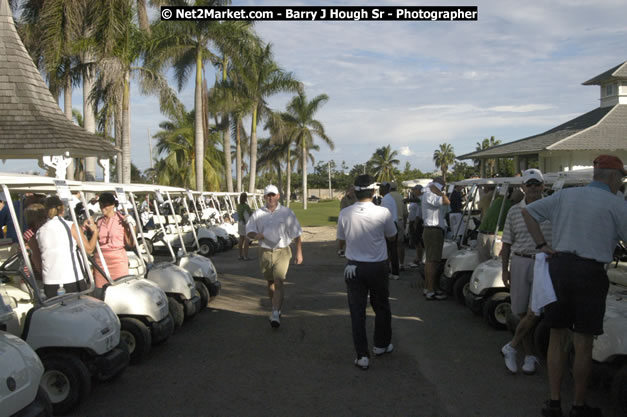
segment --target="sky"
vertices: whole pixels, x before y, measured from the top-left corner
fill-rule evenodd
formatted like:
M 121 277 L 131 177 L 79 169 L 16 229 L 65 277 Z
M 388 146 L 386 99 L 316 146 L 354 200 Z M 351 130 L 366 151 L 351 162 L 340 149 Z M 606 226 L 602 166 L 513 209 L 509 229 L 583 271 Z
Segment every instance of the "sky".
M 398 152 L 401 170 L 408 161 L 412 167 L 428 172 L 434 170 L 433 153 L 442 142 L 452 144 L 456 156 L 471 152 L 482 139 L 493 136 L 505 143 L 543 132 L 599 106 L 599 87 L 580 85 L 585 81 L 627 60 L 627 26 L 624 19 L 627 0 L 549 0 L 545 1 L 467 0 L 444 1 L 432 0 L 429 5 L 478 6 L 478 20 L 462 22 L 359 21 L 309 22 L 264 21 L 256 23 L 255 30 L 264 41 L 272 44 L 276 62 L 304 83 L 309 99 L 325 92 L 330 100 L 315 114 L 336 146 L 333 151 L 319 139 L 320 151 L 313 153 L 317 161 L 345 161 L 349 167 L 367 161 L 378 147 L 389 145 Z M 160 122 L 167 119 L 160 114 L 157 98 L 142 95 L 133 87 L 131 102 L 132 161 L 141 169 L 149 168 L 148 129 L 154 136 Z M 404 0 L 352 1 L 234 1 L 232 5 L 391 6 L 418 5 Z M 7 161 L 0 170 L 17 172 L 36 168 L 36 163 Z M 193 109 L 193 81 L 193 77 L 178 95 L 188 109 Z M 282 94 L 269 99 L 270 108 L 283 111 L 292 95 Z M 74 108 L 82 109 L 82 93 L 77 88 L 73 95 Z M 208 69 L 207 80 L 216 79 L 213 71 Z

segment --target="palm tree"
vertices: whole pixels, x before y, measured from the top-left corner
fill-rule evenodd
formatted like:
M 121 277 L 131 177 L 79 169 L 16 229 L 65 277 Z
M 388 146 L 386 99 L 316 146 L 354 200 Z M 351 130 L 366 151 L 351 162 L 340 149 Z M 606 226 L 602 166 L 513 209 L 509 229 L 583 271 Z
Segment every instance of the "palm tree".
M 439 144 L 439 149 L 434 151 L 433 160 L 436 166 L 441 169 L 443 179 L 446 181 L 446 174 L 448 167 L 452 165 L 454 161 L 455 157 L 453 146 L 447 143 Z
M 162 185 L 173 185 L 191 188 L 195 185 L 196 165 L 196 149 L 194 145 L 194 123 L 195 119 L 194 110 L 171 118 L 167 121 L 160 123 L 159 127 L 162 129 L 153 136 L 157 141 L 156 147 L 158 155 L 165 155 L 162 159 L 158 160 L 155 166 L 156 180 Z M 203 160 L 203 182 L 212 189 L 219 189 L 221 170 L 223 165 L 222 154 L 215 148 L 219 141 L 219 134 L 212 130 L 208 137 L 209 141 Z
M 182 113 L 182 106 L 168 85 L 166 78 L 156 70 L 135 65 L 148 48 L 150 38 L 134 24 L 135 13 L 133 0 L 110 0 L 99 4 L 95 10 L 94 35 L 91 41 L 98 46 L 98 64 L 100 71 L 91 98 L 95 103 L 99 103 L 106 107 L 113 107 L 113 111 L 104 111 L 105 116 L 117 112 L 116 120 L 121 117 L 122 183 L 130 183 L 131 179 L 130 97 L 130 84 L 133 76 L 139 79 L 142 92 L 146 94 L 155 93 L 159 95 L 161 110 L 172 117 Z M 121 101 L 121 111 L 115 108 Z
M 484 138 L 481 143 L 477 142 L 475 151 L 481 151 L 499 145 L 502 141 L 495 139 L 494 135 L 489 138 Z M 490 170 L 490 177 L 493 177 L 496 166 L 496 159 L 487 159 L 486 162 Z M 481 163 L 481 160 L 478 161 Z
M 289 73 L 281 69 L 273 59 L 271 43 L 264 47 L 251 49 L 250 57 L 246 64 L 241 70 L 241 83 L 240 88 L 244 96 L 251 104 L 250 108 L 252 115 L 250 137 L 250 168 L 249 193 L 253 193 L 255 189 L 257 156 L 257 126 L 260 121 L 266 118 L 269 113 L 269 109 L 266 103 L 267 98 L 279 92 L 293 92 L 300 91 L 302 85 Z
M 372 156 L 370 160 L 378 182 L 388 181 L 389 182 L 395 180 L 395 167 L 401 162 L 396 158 L 398 154 L 397 151 L 392 151 L 390 144 L 384 147 L 378 148 Z
M 334 145 L 332 140 L 326 135 L 324 127 L 320 121 L 314 119 L 314 115 L 322 105 L 328 101 L 329 97 L 325 94 L 321 94 L 309 101 L 304 92 L 300 92 L 291 101 L 287 107 L 287 113 L 285 117 L 294 142 L 298 144 L 301 151 L 301 166 L 303 178 L 303 208 L 307 210 L 307 169 L 308 149 L 314 148 L 314 137 L 318 135 L 333 151 Z
M 192 69 L 195 69 L 195 118 L 194 141 L 196 149 L 196 189 L 201 192 L 204 188 L 202 170 L 204 140 L 203 135 L 203 117 L 206 117 L 201 110 L 202 106 L 202 87 L 204 68 L 207 61 L 218 62 L 220 57 L 210 50 L 210 45 L 229 55 L 235 55 L 242 42 L 248 41 L 253 37 L 248 23 L 240 21 L 226 21 L 191 20 L 187 21 L 166 21 L 158 23 L 153 29 L 155 43 L 150 52 L 152 66 L 160 67 L 171 63 L 174 69 L 179 91 L 188 79 Z M 188 5 L 214 7 L 230 5 L 231 0 L 178 0 L 168 2 L 173 5 L 183 6 Z

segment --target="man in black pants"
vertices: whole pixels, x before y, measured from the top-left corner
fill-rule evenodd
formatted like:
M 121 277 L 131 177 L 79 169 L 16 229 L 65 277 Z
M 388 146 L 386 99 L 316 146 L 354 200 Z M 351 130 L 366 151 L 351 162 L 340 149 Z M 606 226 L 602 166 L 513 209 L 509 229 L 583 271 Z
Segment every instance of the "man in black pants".
M 391 341 L 391 311 L 389 301 L 389 286 L 386 239 L 396 239 L 396 227 L 389 210 L 375 205 L 371 202 L 375 187 L 374 181 L 368 174 L 357 177 L 354 184 L 358 202 L 341 211 L 338 220 L 337 239 L 346 242 L 346 250 L 345 255 L 348 262 L 344 272 L 344 276 L 347 287 L 348 301 L 351 315 L 353 339 L 357 356 L 354 365 L 364 370 L 369 368 L 369 355 L 366 331 L 366 305 L 370 293 L 370 301 L 376 316 L 373 353 L 378 356 L 392 352 L 394 347 Z

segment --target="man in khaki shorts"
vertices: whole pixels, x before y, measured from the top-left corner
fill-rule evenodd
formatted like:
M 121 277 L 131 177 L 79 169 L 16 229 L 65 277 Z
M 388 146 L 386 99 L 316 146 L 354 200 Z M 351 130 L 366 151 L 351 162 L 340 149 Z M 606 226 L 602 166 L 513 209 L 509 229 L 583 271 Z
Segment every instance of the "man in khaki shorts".
M 294 241 L 296 245 L 296 251 L 295 264 L 301 264 L 303 260 L 301 239 L 302 229 L 292 210 L 279 204 L 280 193 L 275 185 L 267 185 L 264 190 L 265 206 L 256 210 L 246 224 L 246 234 L 249 238 L 258 240 L 260 245 L 260 266 L 263 276 L 267 280 L 268 292 L 272 305 L 272 312 L 270 316 L 270 323 L 273 328 L 278 328 L 280 324 L 281 309 L 284 297 L 283 281 L 285 281 L 292 253 L 289 245 Z

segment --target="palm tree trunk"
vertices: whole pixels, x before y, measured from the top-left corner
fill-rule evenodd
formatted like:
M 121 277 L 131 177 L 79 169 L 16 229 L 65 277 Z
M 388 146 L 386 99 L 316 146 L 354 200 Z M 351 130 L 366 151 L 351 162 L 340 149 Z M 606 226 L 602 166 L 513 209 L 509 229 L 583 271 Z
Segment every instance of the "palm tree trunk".
M 123 123 L 122 119 L 123 109 L 123 105 L 122 100 L 117 100 L 115 105 L 114 114 L 114 123 L 116 147 L 121 150 L 122 148 L 122 139 Z M 116 161 L 116 167 L 117 183 L 123 183 L 122 166 L 123 153 L 120 151 L 118 151 Z
M 301 165 L 302 169 L 303 187 L 303 209 L 307 211 L 307 199 L 308 195 L 307 190 L 307 153 L 306 142 L 303 137 L 302 150 L 302 161 Z
M 122 171 L 122 182 L 128 185 L 131 181 L 131 157 L 130 116 L 130 73 L 128 72 L 125 74 L 123 98 L 123 108 L 122 115 L 123 119 L 122 134 L 122 152 L 123 156 Z
M 283 190 L 282 185 L 282 180 L 281 163 L 279 160 L 277 163 L 278 184 L 278 186 L 279 192 L 281 196 L 281 204 L 284 204 L 284 197 L 285 197 L 282 191 Z
M 93 79 L 94 75 L 92 70 L 88 69 L 84 71 L 83 78 L 83 113 L 84 127 L 88 132 L 95 133 L 96 131 L 94 110 L 91 102 L 89 99 L 93 86 Z M 85 177 L 87 181 L 95 181 L 97 162 L 97 157 L 87 157 L 85 161 Z M 84 57 L 83 62 L 88 63 L 92 62 L 92 57 Z
M 257 151 L 257 134 L 256 130 L 257 126 L 257 113 L 258 107 L 256 104 L 253 111 L 251 130 L 250 162 L 249 167 L 249 193 L 254 193 L 255 189 L 256 177 Z
M 148 16 L 146 4 L 146 0 L 137 0 L 137 10 L 139 26 L 141 30 L 149 34 L 151 33 Z
M 238 194 L 242 192 L 242 158 L 241 135 L 240 131 L 241 127 L 241 118 L 237 115 L 236 126 L 236 172 L 237 190 Z
M 69 79 L 64 87 L 64 113 L 67 118 L 71 121 L 73 121 L 72 110 L 72 87 L 71 82 Z M 74 180 L 74 176 L 75 166 L 74 160 L 72 157 L 71 161 L 66 170 L 66 179 L 70 180 Z
M 229 123 L 227 122 L 222 133 L 223 137 L 223 141 L 225 162 L 225 176 L 227 188 L 227 192 L 233 192 L 233 184 L 231 162 L 231 141 L 230 134 Z M 228 58 L 227 56 L 224 56 L 222 66 L 222 81 L 226 82 L 227 78 Z M 224 113 L 222 116 L 223 120 L 221 121 L 224 122 L 226 117 L 227 121 L 229 117 L 228 113 Z
M 202 57 L 200 49 L 197 51 L 196 64 L 195 102 L 195 130 L 194 134 L 195 150 L 195 159 L 196 191 L 204 191 L 203 176 L 203 167 L 204 145 L 202 123 L 202 71 Z
M 288 146 L 287 157 L 287 162 L 286 166 L 287 176 L 286 183 L 287 181 L 286 188 L 286 205 L 289 209 L 291 198 L 291 174 L 292 170 L 291 165 L 291 152 Z

